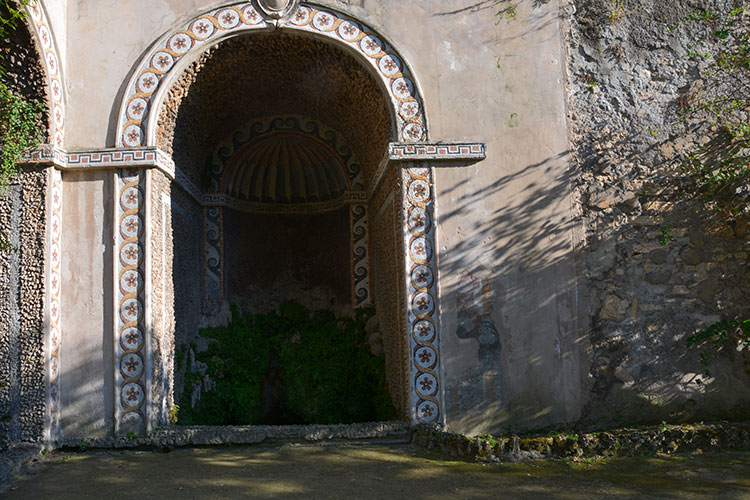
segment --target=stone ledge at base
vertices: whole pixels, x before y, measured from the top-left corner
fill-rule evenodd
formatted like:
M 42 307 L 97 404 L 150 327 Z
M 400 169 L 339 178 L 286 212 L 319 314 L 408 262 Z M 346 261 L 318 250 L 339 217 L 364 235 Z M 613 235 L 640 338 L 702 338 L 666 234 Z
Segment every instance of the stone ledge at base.
M 155 430 L 147 437 L 110 437 L 77 439 L 73 438 L 66 438 L 57 443 L 59 447 L 96 448 L 125 448 L 150 447 L 195 446 L 233 444 L 252 444 L 281 442 L 290 443 L 313 443 L 367 441 L 409 442 L 411 433 L 410 424 L 403 422 L 376 422 L 368 423 L 322 425 L 246 426 L 176 426 Z
M 524 438 L 514 435 L 507 437 L 497 437 L 486 435 L 472 437 L 443 431 L 438 426 L 420 425 L 414 431 L 413 442 L 429 450 L 435 449 L 442 452 L 444 456 L 456 459 L 488 461 L 515 461 L 528 459 L 603 456 L 627 456 L 736 450 L 750 450 L 750 423 L 731 423 L 725 422 L 705 425 L 663 425 L 633 429 L 626 429 L 578 434 L 559 434 L 555 436 L 532 437 Z
M 43 448 L 40 444 L 23 443 L 4 449 L 0 453 L 0 495 L 4 492 L 4 487 L 8 485 L 12 477 L 17 476 L 22 473 L 27 465 L 39 458 L 41 452 Z

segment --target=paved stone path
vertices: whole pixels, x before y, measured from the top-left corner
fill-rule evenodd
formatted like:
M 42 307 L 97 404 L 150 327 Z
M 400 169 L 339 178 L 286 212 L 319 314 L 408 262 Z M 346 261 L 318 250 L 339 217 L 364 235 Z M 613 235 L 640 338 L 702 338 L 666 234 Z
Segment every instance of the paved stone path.
M 632 458 L 574 461 L 544 461 L 510 464 L 484 464 L 443 461 L 411 445 L 284 446 L 272 448 L 238 446 L 174 450 L 168 453 L 145 451 L 102 451 L 79 453 L 55 453 L 31 468 L 31 473 L 5 490 L 4 497 L 10 499 L 147 499 L 321 498 L 330 499 L 472 499 L 507 498 L 511 499 L 670 498 L 707 498 L 750 499 L 750 453 L 724 453 L 662 458 Z

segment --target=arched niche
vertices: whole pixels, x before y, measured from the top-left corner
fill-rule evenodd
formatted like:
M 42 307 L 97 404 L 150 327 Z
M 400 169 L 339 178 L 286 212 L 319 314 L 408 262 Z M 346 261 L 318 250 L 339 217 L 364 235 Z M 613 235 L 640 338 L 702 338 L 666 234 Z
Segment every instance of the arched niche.
M 116 427 L 120 433 L 130 426 L 150 428 L 165 418 L 172 401 L 174 334 L 179 335 L 180 323 L 198 325 L 205 320 L 195 314 L 221 316 L 221 305 L 208 312 L 209 279 L 199 275 L 214 262 L 222 263 L 223 244 L 212 246 L 212 238 L 224 232 L 223 195 L 204 191 L 209 154 L 221 140 L 242 124 L 280 114 L 305 115 L 338 131 L 360 160 L 364 188 L 361 202 L 367 209 L 372 297 L 381 314 L 381 327 L 388 358 L 388 388 L 402 418 L 415 422 L 441 422 L 435 268 L 432 173 L 427 163 L 389 163 L 388 142 L 417 142 L 427 140 L 426 120 L 418 87 L 406 63 L 381 35 L 348 15 L 308 4 L 299 4 L 284 24 L 262 15 L 254 4 L 245 2 L 216 8 L 183 23 L 160 38 L 137 66 L 122 102 L 118 127 L 118 147 L 157 147 L 172 155 L 177 183 L 155 170 L 134 179 L 127 170 L 118 172 L 121 187 L 115 213 L 123 236 L 116 245 L 119 255 L 133 245 L 145 251 L 145 259 L 115 260 L 119 276 L 132 272 L 145 274 L 143 291 L 119 289 L 114 306 L 119 313 L 116 327 L 117 365 L 140 358 L 150 370 L 129 372 L 120 366 L 116 378 Z M 149 337 L 130 348 L 124 336 L 137 332 Z M 127 195 L 131 187 L 147 195 L 132 206 Z M 134 230 L 133 215 L 146 227 Z M 245 70 L 245 76 L 237 76 L 237 67 Z M 208 242 L 196 248 L 195 240 Z M 219 295 L 225 285 L 219 280 Z

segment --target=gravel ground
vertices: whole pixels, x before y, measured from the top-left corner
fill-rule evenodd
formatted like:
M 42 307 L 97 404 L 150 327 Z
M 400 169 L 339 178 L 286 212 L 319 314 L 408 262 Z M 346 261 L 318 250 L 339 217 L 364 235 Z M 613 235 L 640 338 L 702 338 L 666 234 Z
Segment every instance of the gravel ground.
M 137 498 L 182 499 L 277 498 L 396 499 L 404 498 L 455 499 L 511 498 L 558 499 L 623 498 L 709 498 L 750 499 L 750 453 L 723 453 L 672 457 L 560 460 L 489 464 L 448 461 L 411 445 L 351 445 L 307 446 L 286 445 L 277 447 L 239 446 L 200 448 L 180 448 L 167 452 L 121 450 L 113 451 L 62 452 L 47 455 L 27 469 L 26 475 L 5 486 L 4 498 L 120 499 Z

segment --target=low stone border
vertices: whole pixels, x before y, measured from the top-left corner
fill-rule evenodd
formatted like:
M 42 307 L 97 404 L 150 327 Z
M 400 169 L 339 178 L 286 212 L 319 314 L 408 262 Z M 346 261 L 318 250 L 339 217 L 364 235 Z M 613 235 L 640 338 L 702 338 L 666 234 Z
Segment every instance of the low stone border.
M 735 450 L 750 450 L 750 423 L 717 423 L 705 425 L 666 425 L 636 429 L 629 429 L 581 434 L 563 433 L 552 436 L 532 437 L 521 437 L 514 435 L 507 437 L 497 437 L 486 435 L 472 437 L 443 431 L 437 426 L 421 425 L 414 430 L 413 443 L 428 449 L 435 449 L 452 458 L 485 461 L 515 461 L 527 459 L 593 456 L 627 456 Z
M 282 442 L 289 443 L 316 443 L 348 441 L 389 440 L 408 443 L 411 430 L 409 424 L 404 422 L 376 422 L 366 423 L 323 425 L 253 426 L 175 426 L 156 430 L 146 437 L 126 436 L 78 439 L 74 438 L 64 439 L 58 443 L 58 447 L 79 448 L 120 448 L 197 446 L 231 444 L 252 444 Z
M 34 461 L 39 459 L 42 449 L 41 445 L 35 444 L 23 443 L 0 451 L 0 496 L 10 484 L 12 478 L 24 473 L 25 469 Z

